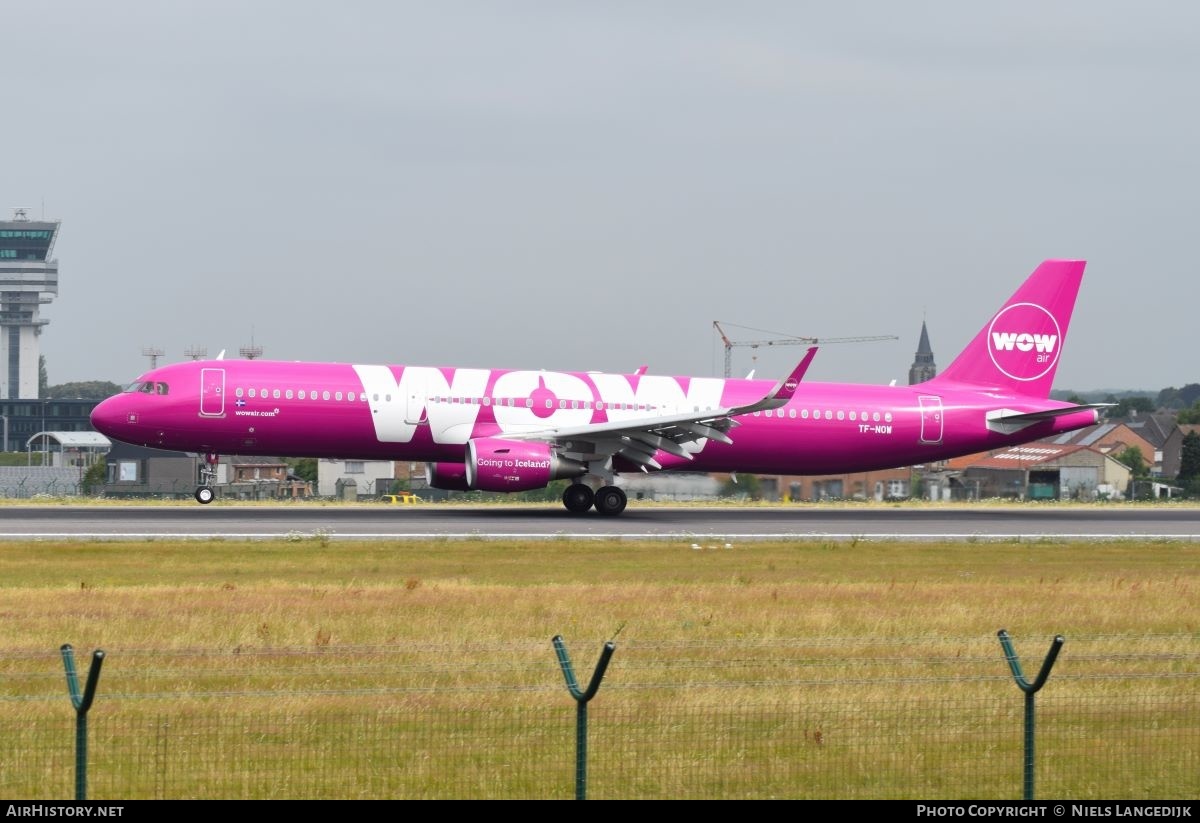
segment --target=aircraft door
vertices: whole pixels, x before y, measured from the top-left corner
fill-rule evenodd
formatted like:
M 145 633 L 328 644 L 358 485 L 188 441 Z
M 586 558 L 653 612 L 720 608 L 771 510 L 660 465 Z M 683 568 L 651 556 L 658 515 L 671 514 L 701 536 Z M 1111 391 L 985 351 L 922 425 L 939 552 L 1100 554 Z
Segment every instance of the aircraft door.
M 921 425 L 920 442 L 927 444 L 937 444 L 942 441 L 944 424 L 943 406 L 940 397 L 934 396 L 919 396 L 918 400 L 921 408 Z
M 202 368 L 201 375 L 200 413 L 203 416 L 223 416 L 224 410 L 225 372 L 224 368 Z
M 405 422 L 412 425 L 427 425 L 429 421 L 427 407 L 429 400 L 426 394 L 427 381 L 424 377 L 424 373 L 418 370 L 414 370 L 415 374 L 420 375 L 419 379 L 412 379 L 407 383 L 406 396 L 402 401 L 406 403 Z

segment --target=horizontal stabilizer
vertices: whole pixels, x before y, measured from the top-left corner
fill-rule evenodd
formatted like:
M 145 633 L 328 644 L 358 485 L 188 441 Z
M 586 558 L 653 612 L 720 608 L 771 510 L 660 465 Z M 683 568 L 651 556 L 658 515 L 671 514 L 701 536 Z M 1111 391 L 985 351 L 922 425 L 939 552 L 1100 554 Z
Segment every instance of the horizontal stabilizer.
M 1038 422 L 1081 412 L 1094 411 L 1097 422 L 1099 418 L 1099 410 L 1117 405 L 1110 403 L 1099 403 L 1095 404 L 1086 404 L 1029 412 L 1020 412 L 1008 409 L 991 410 L 986 413 L 987 429 L 1002 434 L 1013 434 Z

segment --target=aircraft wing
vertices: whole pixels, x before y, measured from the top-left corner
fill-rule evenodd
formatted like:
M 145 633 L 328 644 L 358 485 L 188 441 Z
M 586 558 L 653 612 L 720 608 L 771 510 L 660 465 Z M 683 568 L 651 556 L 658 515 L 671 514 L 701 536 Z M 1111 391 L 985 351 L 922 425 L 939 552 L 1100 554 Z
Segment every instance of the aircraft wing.
M 814 345 L 792 372 L 762 398 L 750 404 L 669 415 L 650 416 L 604 423 L 565 427 L 552 427 L 531 431 L 504 433 L 504 439 L 553 443 L 561 454 L 583 460 L 591 460 L 619 455 L 641 466 L 644 470 L 662 468 L 653 455 L 659 450 L 691 461 L 693 455 L 685 446 L 705 438 L 728 444 L 733 443 L 727 432 L 738 425 L 737 416 L 783 406 L 793 397 L 817 350 Z

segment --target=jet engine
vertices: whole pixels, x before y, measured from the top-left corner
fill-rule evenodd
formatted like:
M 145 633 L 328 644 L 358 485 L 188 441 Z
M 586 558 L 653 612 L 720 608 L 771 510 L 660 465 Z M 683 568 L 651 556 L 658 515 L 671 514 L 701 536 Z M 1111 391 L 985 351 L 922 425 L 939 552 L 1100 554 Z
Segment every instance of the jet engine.
M 553 480 L 566 477 L 577 477 L 586 473 L 586 466 L 581 462 L 558 456 L 549 445 L 542 443 L 530 443 L 499 438 L 478 438 L 467 443 L 464 477 L 467 487 L 484 491 L 513 492 L 543 488 Z
M 466 478 L 466 468 L 464 463 L 452 462 L 427 463 L 426 470 L 426 478 L 429 485 L 433 488 L 448 490 L 463 491 L 469 490 Z

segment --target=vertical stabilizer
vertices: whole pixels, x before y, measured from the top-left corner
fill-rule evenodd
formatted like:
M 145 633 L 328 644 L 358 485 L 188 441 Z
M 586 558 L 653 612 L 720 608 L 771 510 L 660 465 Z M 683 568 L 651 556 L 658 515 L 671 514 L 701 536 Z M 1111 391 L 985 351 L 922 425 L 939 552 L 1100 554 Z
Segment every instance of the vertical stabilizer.
M 930 383 L 966 383 L 1039 398 L 1048 398 L 1065 340 L 1085 265 L 1083 260 L 1047 260 L 1038 267 L 951 364 Z

